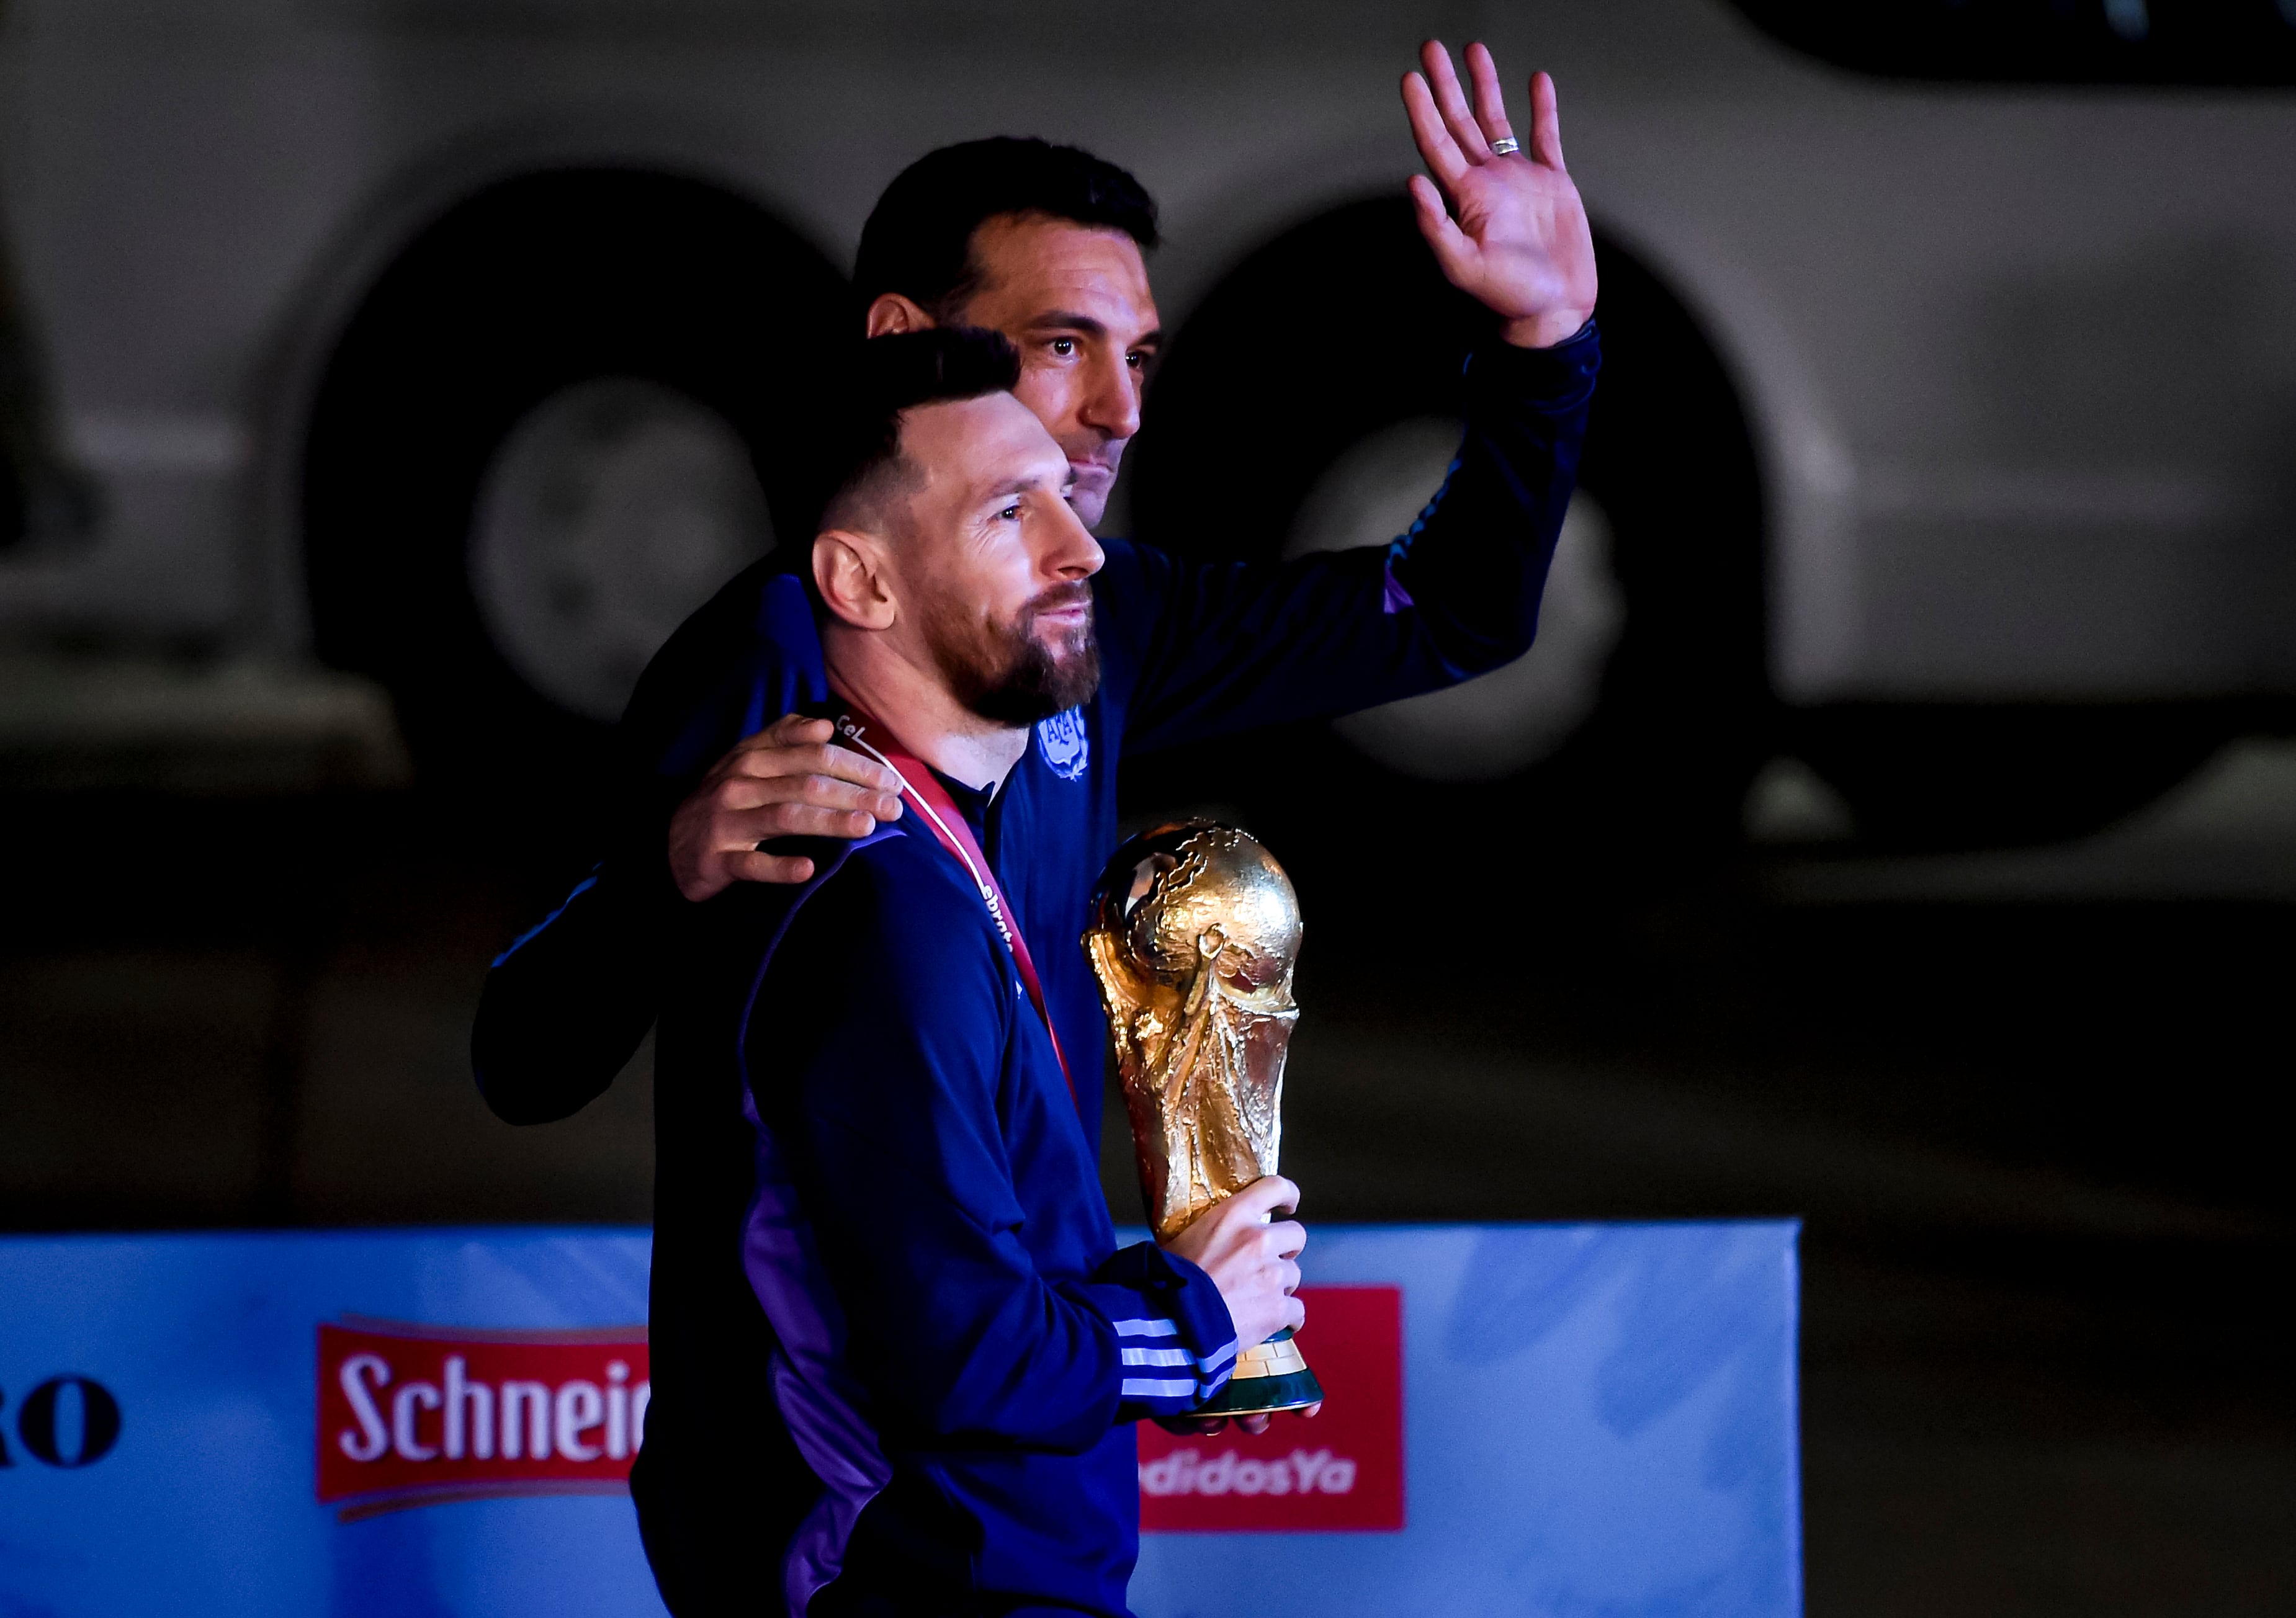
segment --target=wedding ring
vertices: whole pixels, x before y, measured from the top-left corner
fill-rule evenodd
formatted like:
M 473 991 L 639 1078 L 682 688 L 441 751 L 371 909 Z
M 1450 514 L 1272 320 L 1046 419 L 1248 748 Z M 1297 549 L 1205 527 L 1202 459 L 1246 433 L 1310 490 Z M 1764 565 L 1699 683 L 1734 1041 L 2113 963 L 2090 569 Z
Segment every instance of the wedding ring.
M 1505 137 L 1490 143 L 1489 150 L 1494 156 L 1504 156 L 1520 151 L 1520 142 L 1513 137 Z

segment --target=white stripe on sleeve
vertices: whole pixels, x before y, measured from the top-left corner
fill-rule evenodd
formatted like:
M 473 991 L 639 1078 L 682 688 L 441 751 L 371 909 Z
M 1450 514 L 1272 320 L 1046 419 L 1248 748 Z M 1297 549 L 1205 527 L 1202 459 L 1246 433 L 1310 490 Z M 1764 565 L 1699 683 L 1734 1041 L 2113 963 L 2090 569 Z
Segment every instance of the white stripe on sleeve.
M 1168 1379 L 1125 1378 L 1120 1385 L 1120 1397 L 1128 1399 L 1180 1399 L 1193 1401 L 1199 1397 L 1197 1382 L 1192 1378 Z
M 1166 1337 L 1178 1336 L 1178 1325 L 1171 1320 L 1152 1317 L 1114 1321 L 1113 1326 L 1119 1337 Z

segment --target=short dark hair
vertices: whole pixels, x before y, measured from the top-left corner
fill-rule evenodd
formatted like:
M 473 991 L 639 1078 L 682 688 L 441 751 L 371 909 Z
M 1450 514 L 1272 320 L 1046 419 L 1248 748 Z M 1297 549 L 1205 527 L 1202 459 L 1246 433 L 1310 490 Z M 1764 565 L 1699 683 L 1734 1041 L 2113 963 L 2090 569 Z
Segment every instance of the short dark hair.
M 818 472 L 818 527 L 832 526 L 900 465 L 901 413 L 922 405 L 969 399 L 1013 388 L 1020 376 L 1018 350 L 1000 332 L 964 326 L 943 326 L 854 343 L 832 390 Z
M 980 225 L 1000 216 L 1033 214 L 1127 233 L 1145 251 L 1159 241 L 1156 204 L 1132 174 L 1086 151 L 1035 138 L 993 137 L 937 149 L 909 166 L 888 185 L 865 225 L 857 255 L 854 284 L 863 309 L 887 292 L 906 296 L 941 323 L 955 318 L 980 283 L 980 271 L 971 249 Z

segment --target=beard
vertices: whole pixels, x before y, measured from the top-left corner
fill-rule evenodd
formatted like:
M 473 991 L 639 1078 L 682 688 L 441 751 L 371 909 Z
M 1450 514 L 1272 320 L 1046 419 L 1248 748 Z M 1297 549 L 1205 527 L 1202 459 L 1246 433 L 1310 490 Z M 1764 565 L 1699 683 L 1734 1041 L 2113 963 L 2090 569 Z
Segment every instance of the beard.
M 1080 582 L 1052 588 L 1027 604 L 1004 624 L 970 616 L 958 609 L 935 612 L 925 623 L 927 641 L 952 693 L 967 710 L 995 723 L 1015 726 L 1030 724 L 1083 704 L 1096 691 L 1100 673 L 1098 648 L 1089 611 L 1080 627 L 1048 642 L 1036 632 L 1040 614 L 1092 601 L 1089 586 Z

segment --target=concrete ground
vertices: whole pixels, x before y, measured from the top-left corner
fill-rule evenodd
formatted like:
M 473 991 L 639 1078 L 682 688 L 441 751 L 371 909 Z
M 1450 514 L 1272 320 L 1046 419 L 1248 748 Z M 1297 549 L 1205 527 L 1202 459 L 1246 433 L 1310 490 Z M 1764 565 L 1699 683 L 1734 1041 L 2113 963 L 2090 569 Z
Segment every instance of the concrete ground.
M 1390 896 L 1303 895 L 1312 925 L 1289 1095 L 1286 1168 L 1307 1188 L 1311 1221 L 1800 1214 L 1805 1228 L 1805 1474 L 1809 1609 L 1814 1614 L 2263 1614 L 2296 1611 L 2296 1410 L 2276 1304 L 2296 1252 L 2296 1213 L 2278 1112 L 2292 1069 L 2288 985 L 2296 956 L 2296 774 L 2284 751 L 2248 748 L 2139 824 L 2075 848 L 1938 860 L 1871 860 L 1822 846 L 1764 848 L 1701 892 L 1606 911 L 1410 884 Z M 644 1057 L 577 1120 L 524 1131 L 494 1122 L 470 1085 L 465 1040 L 485 963 L 550 892 L 514 845 L 417 797 L 381 792 L 249 799 L 44 792 L 0 798 L 0 1229 L 646 1218 L 650 1185 L 650 1071 Z M 1121 1214 L 1129 1148 L 1111 1138 L 1105 1156 Z

